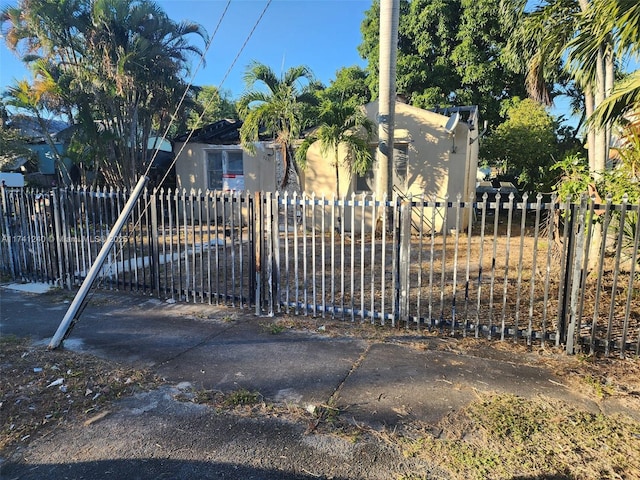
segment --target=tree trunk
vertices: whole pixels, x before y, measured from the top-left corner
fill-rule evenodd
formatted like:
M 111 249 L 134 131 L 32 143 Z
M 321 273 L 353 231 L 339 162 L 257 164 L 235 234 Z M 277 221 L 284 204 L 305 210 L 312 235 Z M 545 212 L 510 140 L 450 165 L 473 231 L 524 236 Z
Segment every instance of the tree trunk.
M 607 47 L 605 54 L 605 99 L 610 96 L 614 86 L 615 76 L 615 61 L 613 47 L 610 43 Z M 610 122 L 605 126 L 606 144 L 606 158 L 605 162 L 608 162 L 610 146 L 611 146 L 612 132 L 612 126 Z
M 287 144 L 283 143 L 281 144 L 282 148 L 283 172 L 283 176 L 282 181 L 280 187 L 282 190 L 286 189 L 289 182 L 289 167 L 290 169 L 289 162 L 290 162 L 288 149 Z
M 591 173 L 597 172 L 599 163 L 597 148 L 598 139 L 595 131 L 593 127 L 588 127 L 587 134 L 587 144 L 589 167 Z M 586 85 L 583 88 L 585 100 L 585 109 L 587 119 L 590 118 L 599 103 L 598 92 L 598 79 L 596 79 L 596 86 Z M 590 0 L 579 0 L 579 4 L 582 12 L 585 13 L 590 9 Z
M 587 151 L 589 167 L 590 172 L 594 172 L 596 163 L 595 158 L 595 133 L 592 127 L 588 127 L 586 135 L 587 143 Z M 592 88 L 588 86 L 584 90 L 584 97 L 586 118 L 589 119 L 594 112 L 594 97 Z
M 602 127 L 595 127 L 594 168 L 592 172 L 597 180 L 605 170 L 607 145 L 606 144 L 606 129 Z M 595 99 L 594 106 L 596 110 L 600 104 L 601 105 L 605 98 L 605 81 L 604 50 L 603 46 L 600 46 L 597 57 L 596 66 Z
M 336 186 L 336 190 L 337 198 L 340 199 L 340 187 L 339 168 L 337 162 L 335 165 L 336 182 L 337 182 Z

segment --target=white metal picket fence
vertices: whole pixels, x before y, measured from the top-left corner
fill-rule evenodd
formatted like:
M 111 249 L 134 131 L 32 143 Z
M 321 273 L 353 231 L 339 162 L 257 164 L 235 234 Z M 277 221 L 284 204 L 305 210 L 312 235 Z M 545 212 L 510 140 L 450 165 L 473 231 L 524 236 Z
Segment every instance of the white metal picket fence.
M 312 195 L 283 195 L 268 193 L 157 191 L 143 194 L 99 273 L 95 288 L 133 291 L 186 302 L 223 303 L 264 315 L 292 314 L 438 331 L 444 334 L 500 339 L 543 345 L 562 345 L 570 352 L 640 353 L 640 296 L 637 283 L 639 225 L 637 205 L 606 203 L 598 206 L 586 197 L 575 203 L 560 203 L 552 196 L 436 200 L 396 195 L 390 201 L 377 201 L 370 195 L 356 195 L 338 200 Z M 129 194 L 124 190 L 75 188 L 44 191 L 2 188 L 1 269 L 7 280 L 48 282 L 71 290 L 83 281 Z M 599 227 L 604 232 L 597 244 Z

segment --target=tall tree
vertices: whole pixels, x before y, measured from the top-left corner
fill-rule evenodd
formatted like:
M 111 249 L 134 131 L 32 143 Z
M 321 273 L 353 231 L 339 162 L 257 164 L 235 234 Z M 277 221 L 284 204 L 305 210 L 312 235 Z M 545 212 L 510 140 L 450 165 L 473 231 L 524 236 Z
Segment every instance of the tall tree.
M 545 93 L 550 82 L 547 67 L 561 65 L 583 95 L 586 116 L 590 117 L 605 104 L 613 89 L 616 74 L 615 67 L 617 58 L 627 50 L 630 44 L 637 44 L 637 27 L 640 23 L 638 3 L 628 0 L 546 0 L 540 2 L 529 12 L 526 0 L 504 0 L 509 12 L 514 12 L 520 26 L 513 34 L 512 51 L 520 53 L 528 51 L 533 53 L 525 58 L 530 80 L 528 86 L 532 96 L 545 101 Z M 611 134 L 611 116 L 604 117 L 598 122 L 588 122 L 586 131 L 589 172 L 594 183 L 601 182 L 609 159 L 609 149 Z M 593 228 L 590 259 L 594 268 L 603 237 L 602 225 L 597 222 Z M 521 47 L 526 42 L 530 48 L 524 51 Z M 621 11 L 626 12 L 621 16 L 617 15 Z
M 190 129 L 194 129 L 214 122 L 226 118 L 237 118 L 237 113 L 234 102 L 230 98 L 229 92 L 221 91 L 216 86 L 203 86 L 195 88 L 196 93 L 193 102 L 193 108 L 189 114 L 186 127 Z
M 496 113 L 502 119 L 503 101 L 516 97 L 523 98 L 526 92 L 523 82 L 523 75 L 510 67 L 505 47 L 511 34 L 511 27 L 500 13 L 500 0 L 461 0 L 461 17 L 457 29 L 455 47 L 452 53 L 452 60 L 456 72 L 460 80 L 456 95 L 458 104 L 478 105 L 482 118 L 495 125 L 497 120 Z
M 21 0 L 17 7 L 5 8 L 1 17 L 7 44 L 30 65 L 38 58 L 41 69 L 46 70 L 59 88 L 59 92 L 78 125 L 77 136 L 92 147 L 83 153 L 93 155 L 96 166 L 106 183 L 116 186 L 132 186 L 147 161 L 147 141 L 154 126 L 162 132 L 170 122 L 177 104 L 186 86 L 181 77 L 187 72 L 191 54 L 200 55 L 201 51 L 186 40 L 191 33 L 206 39 L 205 31 L 198 24 L 173 22 L 156 4 L 148 0 Z
M 510 68 L 504 56 L 504 50 L 510 31 L 498 8 L 500 0 L 401 0 L 397 68 L 397 92 L 407 97 L 412 105 L 423 108 L 454 105 L 479 105 L 481 117 L 493 124 L 501 123 L 500 102 L 512 96 L 525 96 L 523 75 Z M 377 95 L 378 62 L 379 0 L 366 12 L 361 27 L 363 41 L 359 48 L 360 55 L 368 61 L 367 69 L 369 86 L 375 99 Z
M 637 34 L 640 29 L 640 4 L 634 0 L 620 0 L 608 2 L 599 2 L 592 7 L 598 11 L 597 17 L 606 24 L 600 32 L 616 32 L 616 38 L 620 55 L 631 55 L 637 58 L 640 53 L 640 39 Z M 624 114 L 640 110 L 640 69 L 627 76 L 615 80 L 614 87 L 610 94 L 598 107 L 594 113 L 592 120 L 596 125 L 605 125 L 621 118 Z M 590 38 L 581 37 L 575 41 L 575 49 L 574 58 L 587 62 L 593 56 L 594 42 Z
M 514 32 L 509 47 L 515 58 L 519 56 L 527 74 L 527 87 L 531 97 L 547 104 L 551 103 L 549 92 L 559 80 L 557 74 L 558 68 L 562 68 L 565 74 L 564 83 L 572 82 L 584 97 L 584 106 L 587 117 L 591 116 L 595 110 L 611 93 L 615 75 L 614 67 L 619 45 L 619 32 L 606 17 L 605 10 L 602 6 L 606 4 L 618 4 L 620 0 L 547 0 L 538 2 L 531 11 L 525 0 L 504 0 L 505 9 L 516 19 L 518 28 Z M 587 139 L 590 171 L 596 177 L 604 171 L 607 159 L 610 134 L 610 127 L 607 123 L 601 127 L 590 124 L 587 129 Z
M 103 100 L 101 113 L 108 122 L 107 128 L 115 133 L 113 146 L 117 157 L 123 161 L 124 182 L 128 180 L 130 186 L 147 162 L 147 145 L 155 117 L 161 133 L 168 126 L 176 104 L 186 86 L 181 77 L 188 70 L 189 53 L 201 54 L 200 50 L 187 42 L 186 36 L 190 34 L 206 35 L 200 26 L 193 23 L 175 23 L 153 2 L 142 0 L 96 0 L 92 6 L 91 15 L 93 27 L 89 41 L 92 62 L 99 67 L 100 79 L 104 82 L 98 90 Z
M 306 164 L 307 151 L 313 143 L 319 142 L 322 154 L 328 155 L 335 170 L 336 180 L 336 197 L 340 198 L 340 147 L 344 149 L 343 165 L 352 173 L 364 174 L 371 167 L 372 157 L 369 148 L 369 141 L 373 131 L 374 125 L 366 116 L 361 106 L 356 105 L 352 102 L 346 101 L 335 102 L 330 100 L 324 100 L 321 105 L 318 114 L 318 124 L 311 134 L 306 137 L 296 152 L 296 159 L 299 165 Z
M 505 175 L 516 178 L 521 187 L 530 192 L 549 191 L 552 182 L 548 171 L 555 161 L 558 151 L 558 145 L 556 141 L 555 122 L 542 105 L 531 99 L 520 100 L 515 98 L 506 109 L 507 120 L 495 128 L 491 135 L 486 137 L 481 145 L 480 154 L 483 160 L 499 167 Z
M 337 102 L 346 102 L 361 106 L 371 101 L 371 93 L 368 83 L 368 75 L 366 71 L 356 65 L 349 67 L 343 67 L 336 72 L 336 78 L 332 81 L 328 87 L 320 92 L 321 98 Z
M 292 147 L 294 141 L 299 138 L 303 129 L 310 125 L 310 107 L 318 103 L 316 92 L 320 87 L 308 67 L 300 66 L 289 68 L 279 78 L 270 67 L 258 62 L 252 62 L 245 71 L 244 79 L 249 90 L 242 94 L 238 102 L 238 111 L 244 121 L 240 131 L 241 142 L 250 152 L 255 150 L 254 142 L 258 141 L 261 136 L 268 136 L 280 146 L 283 163 L 283 174 L 281 187 L 285 187 L 289 184 L 290 169 L 296 169 Z

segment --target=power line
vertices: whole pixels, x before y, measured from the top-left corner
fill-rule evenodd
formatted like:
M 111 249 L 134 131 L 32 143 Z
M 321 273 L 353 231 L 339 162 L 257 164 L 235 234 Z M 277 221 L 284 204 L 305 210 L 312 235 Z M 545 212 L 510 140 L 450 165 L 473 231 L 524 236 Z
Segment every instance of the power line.
M 208 40 L 203 53 L 200 57 L 199 62 L 192 74 L 191 78 L 186 86 L 179 102 L 175 109 L 170 121 L 162 136 L 161 142 L 165 140 L 171 127 L 175 121 L 178 113 L 192 85 L 196 75 L 200 68 L 205 62 L 206 55 L 209 50 L 226 14 L 231 3 L 231 0 L 228 0 L 226 5 L 219 19 L 215 29 L 212 35 Z M 144 175 L 148 176 L 150 170 L 157 155 L 159 150 L 156 144 L 156 149 L 147 167 Z M 167 175 L 161 180 L 164 181 Z
M 247 36 L 238 52 L 226 72 L 218 86 L 218 91 L 219 91 L 233 69 L 236 63 L 261 21 L 273 0 L 268 0 L 258 18 Z M 187 144 L 192 137 L 196 128 L 192 128 L 179 151 L 175 156 L 166 172 L 159 183 L 160 186 L 166 179 L 170 170 L 174 167 L 177 159 L 182 153 L 186 147 Z M 214 99 L 212 97 L 209 101 L 198 118 L 198 122 L 203 120 L 206 109 Z
M 256 21 L 244 41 L 241 47 L 226 72 L 218 86 L 218 90 L 220 90 L 255 31 L 262 20 L 272 1 L 268 0 Z M 162 185 L 166 179 L 169 172 L 175 165 L 177 158 L 181 155 L 190 139 L 194 135 L 195 127 L 189 133 L 179 152 L 174 157 L 171 163 L 159 183 L 158 187 Z M 232 0 L 229 0 L 212 36 L 205 49 L 205 54 L 209 49 L 227 11 Z M 183 94 L 181 101 L 182 103 L 192 83 L 198 68 L 204 63 L 204 54 L 199 64 Z M 174 122 L 179 110 L 179 105 L 175 112 L 170 123 L 163 135 L 162 140 L 165 140 L 172 123 Z M 213 99 L 210 99 L 197 120 L 201 121 L 204 116 L 207 107 Z M 148 174 L 150 167 L 158 152 L 157 147 L 154 155 L 144 175 Z M 147 211 L 150 204 L 150 199 L 145 204 L 141 215 Z M 133 227 L 134 229 L 139 225 L 140 219 L 139 217 Z M 111 271 L 113 261 L 107 270 Z

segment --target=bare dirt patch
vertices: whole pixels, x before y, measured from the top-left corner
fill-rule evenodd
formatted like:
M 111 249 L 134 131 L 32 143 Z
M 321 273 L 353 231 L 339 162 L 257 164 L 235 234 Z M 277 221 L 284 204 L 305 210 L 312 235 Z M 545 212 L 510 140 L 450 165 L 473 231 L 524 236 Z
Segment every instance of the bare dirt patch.
M 34 346 L 26 339 L 4 335 L 0 340 L 0 413 L 1 422 L 0 451 L 4 457 L 17 447 L 28 443 L 37 436 L 45 435 L 58 426 L 71 422 L 91 423 L 107 413 L 111 402 L 117 399 L 157 387 L 162 381 L 148 371 L 137 370 L 91 356 L 64 350 L 49 351 L 43 346 Z

